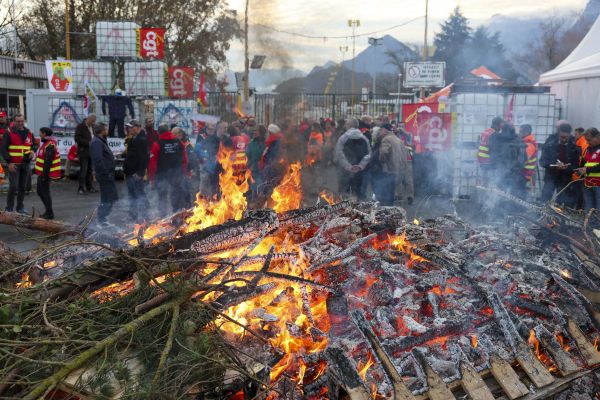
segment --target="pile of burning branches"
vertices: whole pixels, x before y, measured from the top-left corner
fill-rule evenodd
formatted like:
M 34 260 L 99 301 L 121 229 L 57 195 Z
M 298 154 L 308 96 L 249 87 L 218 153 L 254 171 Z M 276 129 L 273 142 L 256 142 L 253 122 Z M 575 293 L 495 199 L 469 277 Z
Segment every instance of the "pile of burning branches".
M 402 208 L 329 201 L 301 209 L 300 169 L 293 167 L 275 190 L 269 209 L 247 210 L 242 186 L 224 157 L 220 199 L 198 199 L 196 207 L 150 225 L 140 226 L 128 237 L 116 238 L 69 228 L 75 234 L 27 256 L 5 251 L 0 259 L 3 289 L 0 310 L 0 397 L 25 399 L 58 398 L 321 399 L 418 398 L 453 399 L 460 389 L 474 399 L 515 398 L 548 398 L 574 380 L 587 379 L 586 394 L 600 393 L 595 368 L 600 362 L 598 339 L 600 335 L 600 272 L 594 211 L 584 216 L 554 208 L 540 208 L 498 193 L 527 211 L 529 222 L 515 216 L 509 225 L 473 227 L 453 216 L 409 222 Z M 496 387 L 486 382 L 486 375 L 495 377 Z

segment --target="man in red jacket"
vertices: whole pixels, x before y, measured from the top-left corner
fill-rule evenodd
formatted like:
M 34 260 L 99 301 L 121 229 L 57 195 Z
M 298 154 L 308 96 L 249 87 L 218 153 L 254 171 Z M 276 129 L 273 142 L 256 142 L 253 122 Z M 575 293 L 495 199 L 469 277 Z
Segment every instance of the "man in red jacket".
M 166 199 L 170 191 L 170 196 L 173 213 L 181 208 L 181 200 L 182 186 L 184 175 L 187 171 L 187 155 L 184 146 L 179 139 L 176 138 L 166 125 L 161 125 L 158 130 L 159 134 L 159 140 L 153 143 L 150 154 L 150 160 L 148 169 L 148 173 L 150 181 L 157 191 L 158 197 L 158 207 L 161 218 L 167 215 L 167 206 Z

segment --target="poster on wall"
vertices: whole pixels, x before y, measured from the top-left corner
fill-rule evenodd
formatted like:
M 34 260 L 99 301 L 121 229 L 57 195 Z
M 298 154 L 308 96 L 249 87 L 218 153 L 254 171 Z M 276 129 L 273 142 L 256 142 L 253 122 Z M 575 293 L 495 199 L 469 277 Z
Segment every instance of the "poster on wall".
M 73 93 L 73 73 L 71 61 L 46 60 L 45 62 L 50 92 L 57 93 Z
M 155 104 L 154 113 L 155 127 L 165 124 L 169 126 L 176 125 L 184 129 L 186 133 L 191 134 L 193 129 L 192 122 L 192 115 L 196 112 L 197 104 L 192 100 L 174 100 L 172 101 L 157 101 Z
M 162 60 L 164 57 L 164 44 L 165 46 L 164 38 L 166 29 L 162 28 L 138 28 L 136 32 L 136 40 L 138 56 L 144 59 L 158 59 Z
M 415 145 L 420 145 L 424 152 L 433 152 L 446 151 L 452 149 L 452 137 L 453 113 L 421 113 L 417 115 L 418 123 L 418 128 L 417 133 L 413 138 Z
M 172 66 L 168 66 L 168 76 L 169 84 L 168 93 L 170 98 L 189 99 L 193 98 L 194 76 L 194 69 L 190 67 Z

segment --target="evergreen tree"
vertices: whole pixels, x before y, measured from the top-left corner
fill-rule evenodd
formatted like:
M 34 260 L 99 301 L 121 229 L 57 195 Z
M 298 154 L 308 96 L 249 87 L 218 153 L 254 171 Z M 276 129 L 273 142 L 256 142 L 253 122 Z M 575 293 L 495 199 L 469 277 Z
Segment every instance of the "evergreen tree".
M 436 50 L 434 56 L 435 60 L 446 62 L 446 82 L 452 82 L 462 75 L 465 69 L 465 62 L 462 52 L 470 37 L 471 29 L 468 25 L 468 19 L 462 15 L 459 7 L 456 7 L 448 19 L 441 24 L 441 32 L 435 35 L 434 43 Z

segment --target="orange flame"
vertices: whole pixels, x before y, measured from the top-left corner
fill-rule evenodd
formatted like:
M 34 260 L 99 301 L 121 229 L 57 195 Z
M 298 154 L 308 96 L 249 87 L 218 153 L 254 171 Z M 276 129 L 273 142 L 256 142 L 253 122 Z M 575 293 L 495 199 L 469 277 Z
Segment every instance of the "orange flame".
M 414 254 L 415 245 L 409 242 L 406 238 L 406 232 L 404 232 L 400 235 L 388 235 L 384 240 L 376 239 L 373 245 L 374 248 L 380 250 L 387 246 L 391 246 L 402 252 L 410 255 L 410 259 L 408 263 L 408 267 L 412 266 L 414 262 L 420 262 L 427 261 L 426 259 L 418 255 Z
M 470 339 L 471 339 L 471 343 L 472 347 L 476 349 L 478 345 L 478 337 L 476 335 L 472 335 Z
M 373 358 L 372 354 L 369 350 L 367 360 L 364 364 L 360 359 L 357 365 L 357 369 L 359 375 L 363 381 L 366 381 L 366 375 L 369 368 L 375 364 L 375 362 Z
M 301 178 L 301 163 L 298 162 L 290 165 L 286 174 L 279 185 L 274 190 L 271 197 L 274 203 L 273 210 L 279 213 L 299 208 L 301 204 L 302 197 Z
M 540 350 L 540 343 L 535 334 L 534 330 L 532 328 L 530 331 L 530 335 L 528 340 L 528 344 L 529 344 L 531 348 L 532 346 L 536 356 L 542 363 L 550 372 L 555 372 L 558 370 L 552 359 L 546 354 Z
M 223 170 L 219 177 L 219 182 L 221 193 L 220 199 L 208 200 L 197 195 L 196 204 L 193 210 L 193 215 L 186 220 L 187 226 L 184 232 L 191 232 L 204 229 L 214 225 L 221 224 L 231 219 L 238 220 L 242 217 L 247 205 L 245 194 L 249 188 L 249 182 L 250 172 L 246 171 L 242 178 L 233 168 L 234 160 L 231 156 L 234 151 L 221 146 L 217 155 L 217 158 Z
M 323 191 L 320 193 L 320 197 L 330 205 L 332 205 L 335 203 L 335 199 L 333 194 L 331 193 L 327 193 L 326 191 Z
M 299 357 L 298 360 L 299 366 L 299 370 L 297 378 L 297 382 L 298 384 L 302 384 L 303 382 L 307 367 L 307 366 L 302 357 Z
M 33 282 L 30 279 L 29 274 L 25 273 L 21 275 L 21 281 L 16 283 L 15 286 L 19 288 L 27 288 L 33 286 Z

